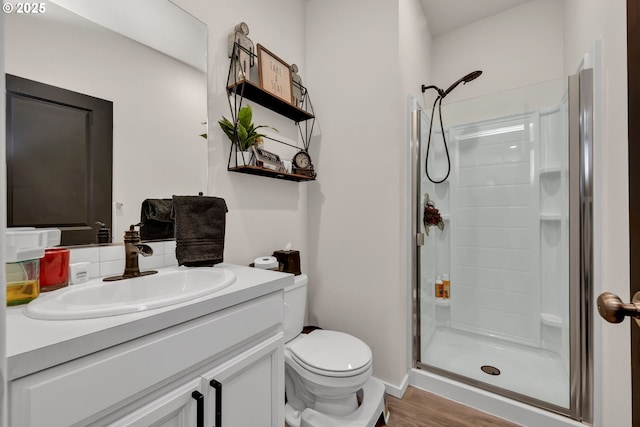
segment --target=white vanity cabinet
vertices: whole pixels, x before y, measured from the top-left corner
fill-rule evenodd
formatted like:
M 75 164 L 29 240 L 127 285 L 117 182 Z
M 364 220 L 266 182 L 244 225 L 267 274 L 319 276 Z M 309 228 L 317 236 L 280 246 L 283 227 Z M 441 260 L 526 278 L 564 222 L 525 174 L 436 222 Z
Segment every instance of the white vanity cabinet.
M 205 425 L 209 427 L 234 426 L 262 426 L 283 427 L 285 418 L 280 418 L 284 404 L 284 388 L 279 378 L 284 378 L 284 369 L 283 348 L 280 344 L 283 338 L 279 335 L 277 341 L 273 338 L 253 347 L 249 350 L 221 365 L 215 367 L 203 374 L 205 390 L 205 418 L 210 421 Z
M 124 426 L 255 427 L 280 427 L 284 425 L 284 373 L 282 320 L 283 298 L 281 291 L 271 293 L 103 350 L 14 380 L 10 385 L 10 427 Z
M 115 427 L 132 427 L 169 426 L 182 427 L 203 425 L 204 421 L 203 396 L 201 392 L 201 382 L 198 380 L 194 380 L 182 386 L 181 386 L 128 415 L 109 425 Z

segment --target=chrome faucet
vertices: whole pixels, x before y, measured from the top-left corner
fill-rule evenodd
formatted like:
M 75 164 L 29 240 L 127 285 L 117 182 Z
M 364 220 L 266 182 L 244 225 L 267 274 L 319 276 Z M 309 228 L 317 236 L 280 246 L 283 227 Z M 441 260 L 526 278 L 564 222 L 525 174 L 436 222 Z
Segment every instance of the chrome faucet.
M 122 275 L 104 278 L 103 281 L 114 281 L 137 277 L 158 273 L 154 270 L 150 270 L 141 272 L 139 269 L 138 255 L 141 255 L 145 257 L 153 255 L 153 250 L 149 245 L 143 244 L 140 241 L 139 231 L 135 230 L 135 226 L 131 225 L 129 230 L 125 231 L 124 241 L 125 257 L 125 269 Z

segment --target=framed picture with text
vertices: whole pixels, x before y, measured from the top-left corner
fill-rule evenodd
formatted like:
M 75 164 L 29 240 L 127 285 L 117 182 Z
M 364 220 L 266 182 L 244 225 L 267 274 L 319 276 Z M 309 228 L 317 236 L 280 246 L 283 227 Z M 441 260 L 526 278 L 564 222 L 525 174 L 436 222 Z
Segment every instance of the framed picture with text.
M 290 66 L 258 43 L 257 48 L 259 75 L 260 87 L 267 92 L 291 104 L 293 103 L 292 92 L 292 83 L 291 70 Z
M 278 155 L 252 145 L 251 149 L 255 157 L 256 162 L 256 166 L 281 172 L 285 170 L 283 163 Z

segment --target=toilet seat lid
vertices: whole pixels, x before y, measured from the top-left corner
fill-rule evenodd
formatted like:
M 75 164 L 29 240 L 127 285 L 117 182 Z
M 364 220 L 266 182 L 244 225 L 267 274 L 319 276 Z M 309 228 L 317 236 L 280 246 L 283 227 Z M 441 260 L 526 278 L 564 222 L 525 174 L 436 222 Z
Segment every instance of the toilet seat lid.
M 311 370 L 320 373 L 339 375 L 350 374 L 355 375 L 367 367 L 372 358 L 372 352 L 368 345 L 359 339 L 348 334 L 335 331 L 315 330 L 293 343 L 289 348 L 291 353 L 296 360 Z

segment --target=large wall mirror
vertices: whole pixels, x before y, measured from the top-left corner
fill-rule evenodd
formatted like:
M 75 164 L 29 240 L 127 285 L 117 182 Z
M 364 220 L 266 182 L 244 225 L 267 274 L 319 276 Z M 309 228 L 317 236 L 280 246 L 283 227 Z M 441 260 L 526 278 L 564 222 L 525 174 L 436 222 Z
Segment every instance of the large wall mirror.
M 57 0 L 44 3 L 45 13 L 29 14 L 5 13 L 5 72 L 9 74 L 108 101 L 113 103 L 112 195 L 110 217 L 103 222 L 110 223 L 113 242 L 121 242 L 124 232 L 130 225 L 140 223 L 141 203 L 146 199 L 169 198 L 173 195 L 196 194 L 201 191 L 206 192 L 207 172 L 207 140 L 199 135 L 207 133 L 207 79 L 206 72 L 207 26 L 168 0 L 139 0 L 135 2 L 124 0 Z M 33 200 L 33 210 L 37 213 L 40 200 Z M 52 174 L 49 185 L 56 185 L 56 177 Z M 40 166 L 46 169 L 49 162 L 43 161 Z M 95 224 L 78 224 L 97 228 Z

